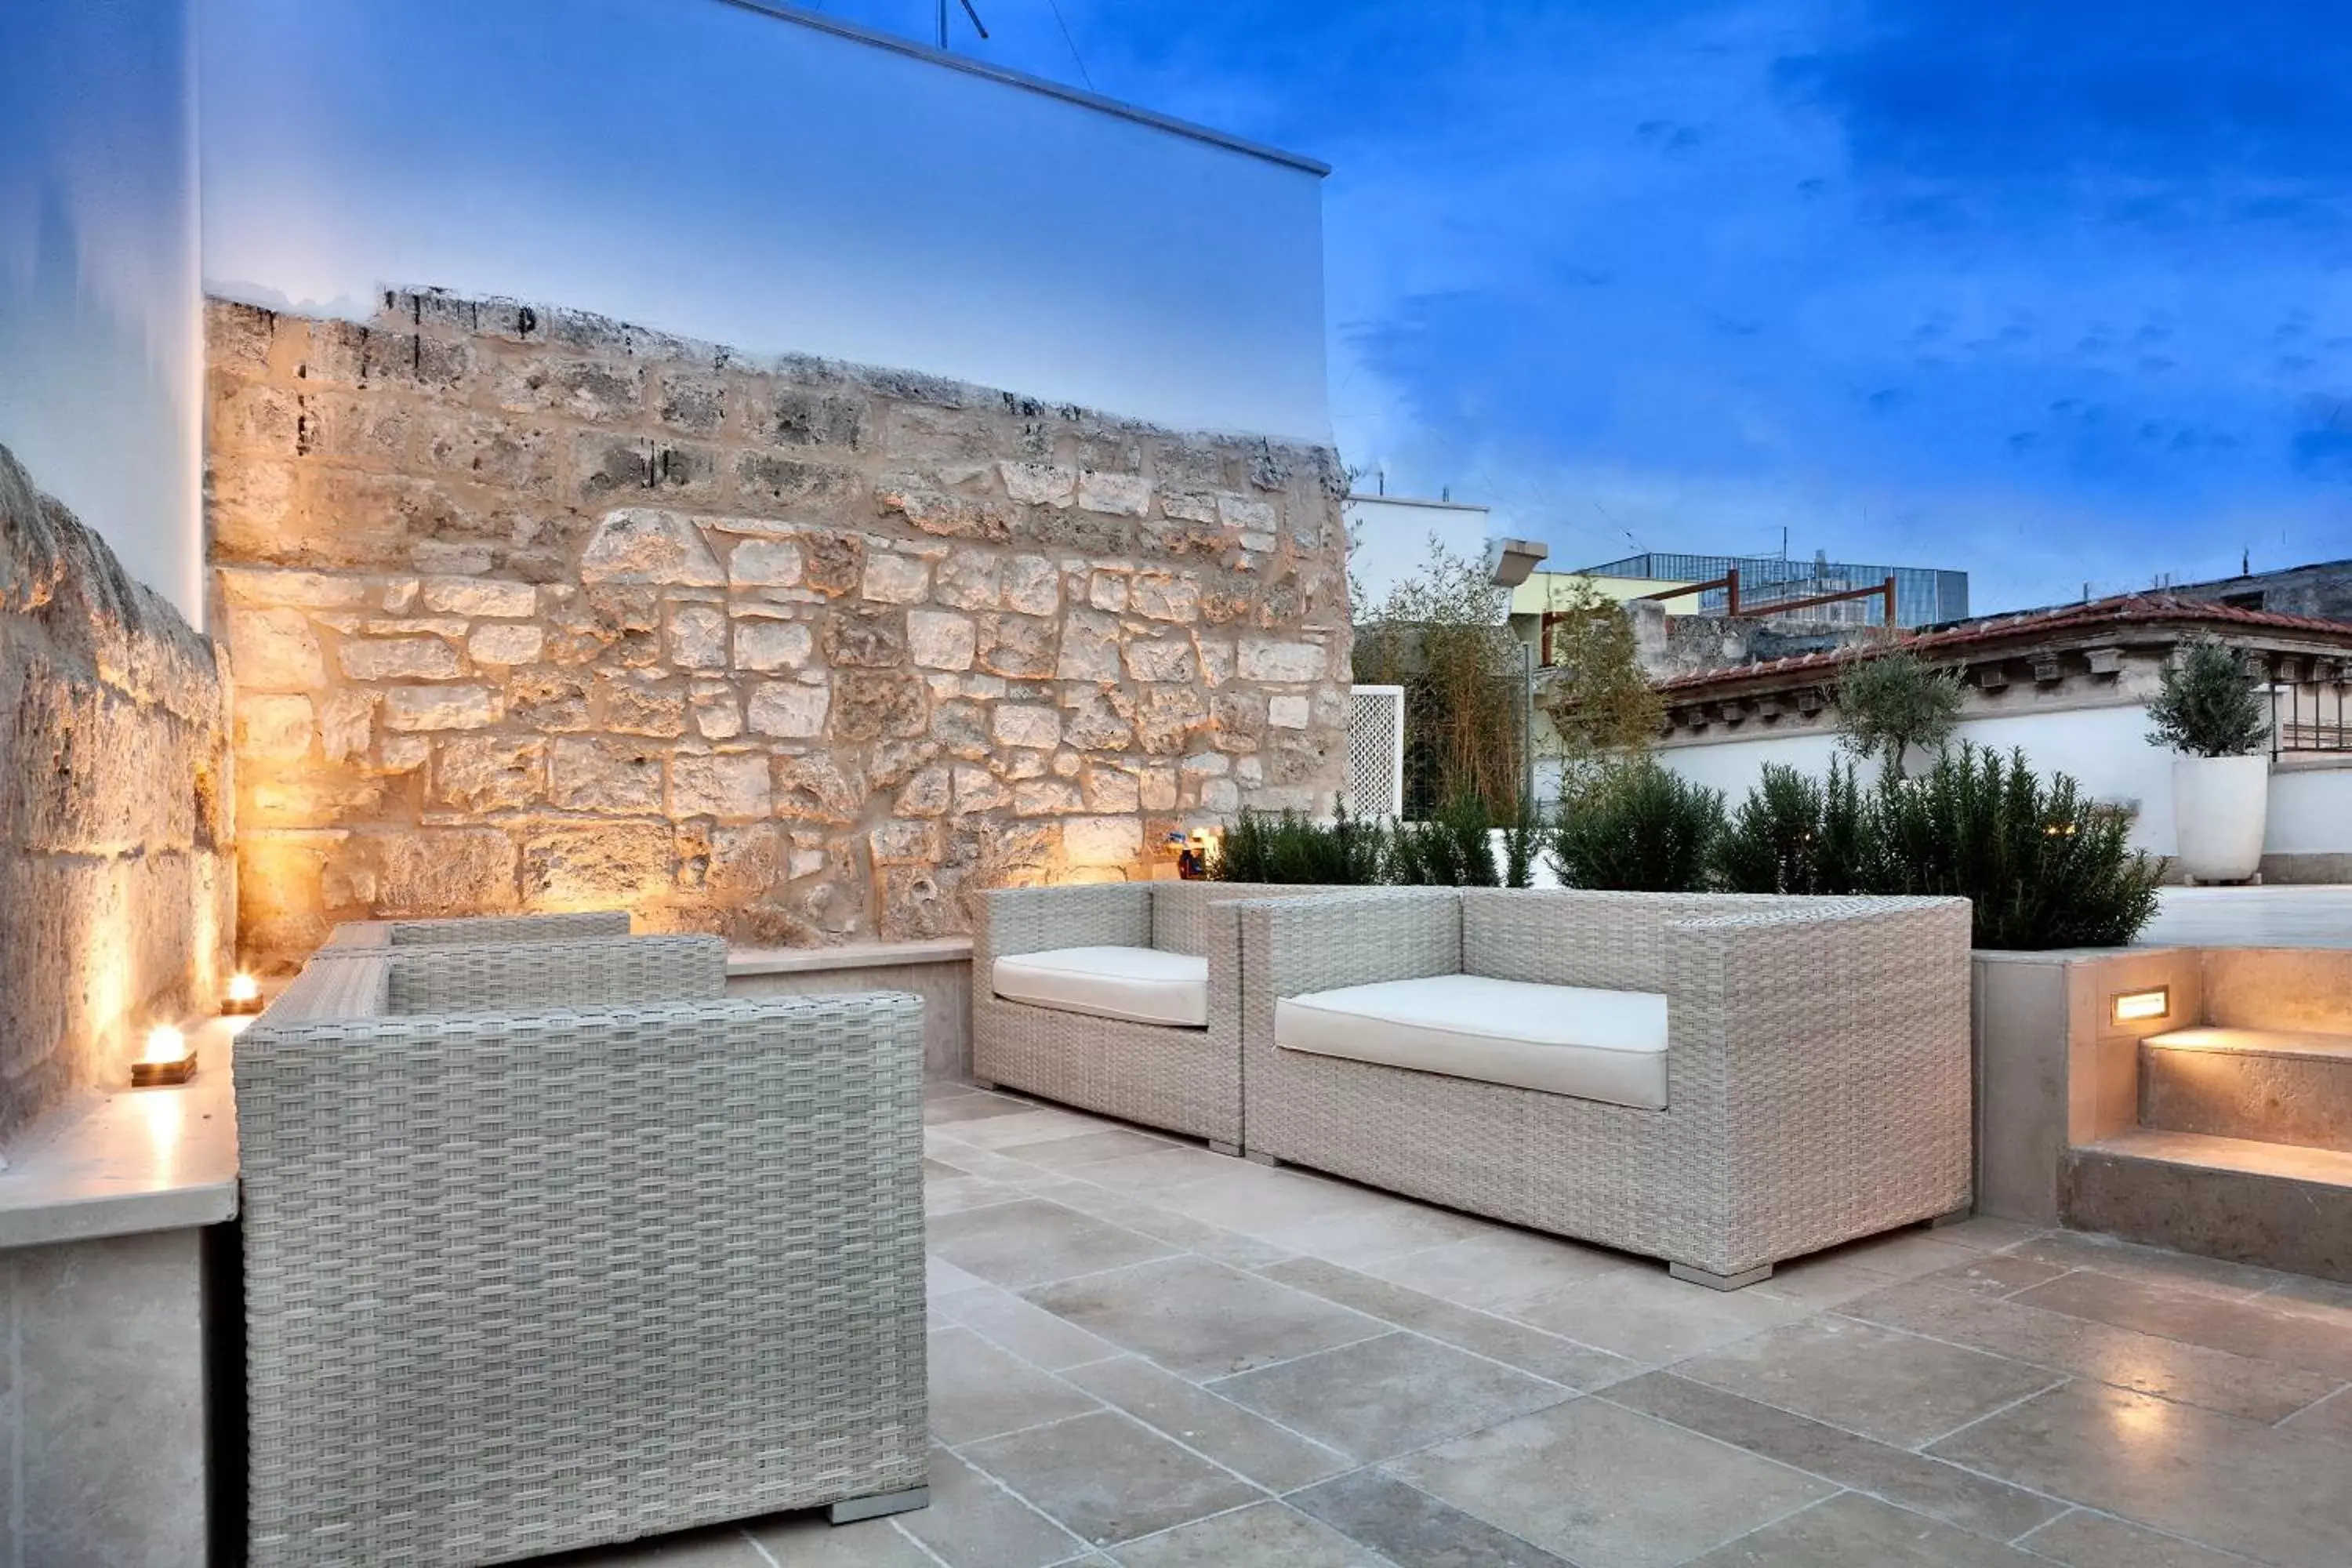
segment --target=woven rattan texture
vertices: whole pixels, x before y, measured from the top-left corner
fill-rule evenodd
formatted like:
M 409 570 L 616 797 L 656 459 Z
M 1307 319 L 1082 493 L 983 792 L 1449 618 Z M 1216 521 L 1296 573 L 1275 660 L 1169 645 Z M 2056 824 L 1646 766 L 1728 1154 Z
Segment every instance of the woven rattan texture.
M 1729 1275 L 1967 1205 L 1971 1126 L 1968 905 L 1947 900 L 1755 900 L 1653 894 L 1402 891 L 1243 905 L 1244 1041 L 1248 1149 L 1440 1204 Z M 1661 1112 L 1278 1048 L 1272 1035 L 1276 999 L 1344 985 L 1452 972 L 1663 991 L 1669 998 L 1669 1107 Z
M 870 994 L 539 1011 L 257 1021 L 234 1062 L 243 1158 L 251 1563 L 257 1566 L 500 1563 L 731 1519 L 907 1489 L 925 1484 L 919 1000 Z
M 541 915 L 476 917 L 435 920 L 346 922 L 337 926 L 326 943 L 327 949 L 522 942 L 628 934 L 632 926 L 626 910 L 599 910 Z
M 569 941 L 544 941 L 487 946 L 444 946 L 391 951 L 389 1004 L 392 1013 L 450 1013 L 522 1006 L 594 1008 L 608 1005 L 718 998 L 725 994 L 727 946 L 723 939 L 709 936 L 604 936 Z
M 1238 1146 L 1242 1141 L 1244 1111 L 1239 1023 L 1239 932 L 1234 900 L 1265 895 L 1305 896 L 1323 889 L 1215 882 L 1157 882 L 991 891 L 986 897 L 974 946 L 972 993 L 972 1059 L 975 1077 L 1113 1117 Z M 1128 1023 L 1000 999 L 992 990 L 993 962 L 996 955 L 1093 945 L 1149 946 L 1209 959 L 1209 1025 L 1203 1029 Z

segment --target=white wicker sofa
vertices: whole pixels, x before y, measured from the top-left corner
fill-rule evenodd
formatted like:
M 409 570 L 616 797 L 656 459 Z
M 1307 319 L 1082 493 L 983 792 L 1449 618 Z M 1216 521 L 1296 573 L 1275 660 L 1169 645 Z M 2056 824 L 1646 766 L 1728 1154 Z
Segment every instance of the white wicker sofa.
M 1668 1259 L 1677 1276 L 1728 1289 L 1763 1279 L 1776 1264 L 1852 1238 L 1966 1210 L 1970 1201 L 1969 910 L 1963 899 L 1819 899 L 1479 889 L 1391 889 L 1240 905 L 1247 1149 L 1253 1158 L 1292 1162 L 1476 1214 Z
M 393 947 L 316 958 L 237 1042 L 234 1067 L 242 1153 L 250 1563 L 449 1564 L 505 1562 L 822 1503 L 844 1521 L 927 1501 L 919 1000 L 898 994 L 725 1000 L 725 943 L 708 937 L 608 938 Z
M 972 1071 L 976 1079 L 1146 1125 L 1202 1137 L 1220 1153 L 1240 1152 L 1244 1116 L 1239 1010 L 1238 899 L 1308 896 L 1332 889 L 1205 881 L 1154 881 L 990 891 L 984 899 L 972 963 Z

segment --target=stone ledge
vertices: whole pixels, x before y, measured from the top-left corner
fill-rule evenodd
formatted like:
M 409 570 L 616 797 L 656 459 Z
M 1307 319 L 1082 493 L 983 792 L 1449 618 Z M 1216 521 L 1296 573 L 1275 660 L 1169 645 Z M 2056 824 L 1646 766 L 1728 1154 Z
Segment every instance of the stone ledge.
M 807 973 L 920 964 L 966 963 L 971 958 L 972 942 L 969 937 L 951 937 L 908 942 L 860 943 L 824 948 L 731 949 L 726 968 L 730 977 L 768 974 Z
M 30 1126 L 9 1146 L 7 1169 L 0 1172 L 0 1250 L 223 1223 L 236 1216 L 238 1159 L 231 1066 L 235 1025 L 216 1019 L 192 1031 L 200 1055 L 198 1074 L 187 1086 L 115 1091 L 70 1102 Z

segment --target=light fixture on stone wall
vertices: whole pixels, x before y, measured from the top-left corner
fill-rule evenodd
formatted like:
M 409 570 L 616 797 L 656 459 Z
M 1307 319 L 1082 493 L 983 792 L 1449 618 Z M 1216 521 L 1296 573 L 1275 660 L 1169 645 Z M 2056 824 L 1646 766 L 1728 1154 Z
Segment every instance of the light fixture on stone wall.
M 2154 988 L 2115 994 L 2111 999 L 2111 1019 L 2117 1024 L 2161 1020 L 2169 1015 L 2169 986 L 2158 986 Z
M 178 1027 L 161 1024 L 150 1031 L 142 1058 L 131 1067 L 131 1083 L 135 1088 L 183 1084 L 189 1081 L 196 1072 L 197 1059 L 194 1045 Z
M 228 982 L 218 1010 L 223 1016 L 238 1016 L 256 1015 L 262 1010 L 263 1003 L 257 981 L 251 973 L 239 970 Z

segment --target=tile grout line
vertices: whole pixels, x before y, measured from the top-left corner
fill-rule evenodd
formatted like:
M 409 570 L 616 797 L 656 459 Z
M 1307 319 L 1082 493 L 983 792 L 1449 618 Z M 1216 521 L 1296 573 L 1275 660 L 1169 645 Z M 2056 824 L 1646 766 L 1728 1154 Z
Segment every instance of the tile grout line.
M 1869 1445 L 1899 1458 L 1913 1459 L 1926 1465 L 1939 1467 L 2020 1495 L 2058 1504 L 2062 1510 L 2082 1506 L 2060 1495 L 2042 1491 L 2033 1487 L 1977 1469 L 1958 1460 L 1913 1448 L 1906 1448 L 1818 1415 L 1788 1408 L 1755 1395 L 1727 1390 L 1674 1371 L 1670 1366 L 1652 1370 L 1718 1394 L 1754 1404 L 1769 1411 L 1823 1427 L 1832 1432 Z M 1668 1415 L 1631 1405 L 1612 1396 L 1610 1390 L 1621 1385 L 1612 1384 L 1588 1394 L 1586 1397 L 1597 1398 L 1618 1408 L 1729 1446 L 1863 1495 L 1874 1498 L 1912 1512 L 1924 1514 L 1925 1510 L 1864 1486 L 1841 1480 L 1822 1471 L 1808 1468 L 1715 1436 L 1702 1428 Z M 1995 1540 L 1948 1520 L 1938 1520 L 1982 1539 Z M 1928 1441 L 1938 1442 L 1944 1439 L 1940 1436 Z M 1994 1410 L 1987 1415 L 2001 1413 Z M 2038 1524 L 2032 1529 L 2042 1528 Z
M 1830 1482 L 1834 1489 L 1826 1496 L 1803 1503 L 1760 1521 L 1751 1528 L 1726 1540 L 1711 1543 L 1678 1560 L 1671 1568 L 1681 1568 L 1717 1552 L 1725 1551 L 1767 1530 L 1851 1495 L 1867 1497 L 1871 1495 L 1841 1483 Z M 1930 1518 L 1914 1510 L 1903 1510 L 1921 1518 Z M 1800 1475 L 1811 1475 L 1807 1471 L 1798 1470 Z
M 1917 1447 L 1905 1450 L 1927 1458 L 1941 1458 L 1926 1452 L 1930 1446 L 1947 1442 L 1984 1423 L 2007 1414 L 2033 1400 L 2070 1385 L 2078 1380 L 2074 1374 L 2063 1374 L 2046 1385 L 2020 1397 L 2007 1402 L 1947 1431 L 1924 1440 Z
M 1212 1456 L 1194 1447 L 1176 1434 L 1168 1432 L 1062 1376 L 1060 1373 L 1045 1367 L 1010 1347 L 1003 1345 L 967 1325 L 955 1325 L 965 1329 L 1008 1356 L 1083 1397 L 1096 1401 L 1097 1409 L 1022 1429 L 1032 1432 L 1105 1412 L 1115 1414 L 1160 1436 L 1230 1475 L 1248 1486 L 1269 1497 L 1278 1495 L 1274 1490 Z M 1132 1359 L 1160 1372 L 1199 1393 L 1230 1405 L 1314 1447 L 1333 1454 L 1343 1460 L 1351 1459 L 1349 1456 L 1320 1441 L 1259 1413 L 1164 1366 L 1150 1358 L 1122 1348 L 1118 1354 L 1075 1365 L 1063 1371 L 1072 1371 L 1087 1365 L 1099 1365 L 1114 1360 Z M 983 1468 L 978 1463 L 963 1455 L 960 1446 L 947 1445 L 961 1458 L 977 1468 Z M 975 1443 L 994 1440 L 991 1438 L 976 1438 L 969 1441 Z M 1012 1436 L 1016 1434 L 1007 1433 L 996 1436 Z M 1349 1343 L 1367 1342 L 1360 1340 Z M 1375 1334 L 1367 1338 L 1382 1337 Z
M 1575 1563 L 1528 1538 L 1466 1508 L 1463 1508 L 1428 1490 L 1407 1478 L 1396 1475 L 1386 1468 L 1394 1459 L 1360 1466 L 1352 1470 L 1299 1488 L 1282 1495 L 1282 1501 L 1358 1473 L 1375 1472 L 1381 1479 L 1412 1492 L 1435 1505 L 1472 1521 L 1495 1532 L 1562 1563 L 1564 1568 L 1578 1568 Z M 1296 1510 L 1327 1525 L 1352 1541 L 1358 1538 L 1335 1525 L 1292 1504 Z M 1359 1542 L 1370 1550 L 1378 1551 L 1367 1542 Z M 1414 1449 L 1413 1454 L 1426 1449 Z
M 2178 1542 L 2252 1568 L 2263 1568 L 2258 1559 L 2125 1515 L 2079 1503 L 2071 1503 L 2063 1512 L 2021 1534 L 2010 1543 L 2045 1561 L 2057 1562 L 2027 1542 L 2027 1538 L 2078 1514 L 2105 1520 L 2168 1542 Z
M 1504 1326 L 1544 1336 L 1596 1354 L 1611 1356 L 1649 1369 L 1671 1363 L 1652 1363 L 1643 1362 L 1638 1357 L 1629 1356 L 1519 1319 L 1509 1317 L 1494 1310 L 1454 1303 L 1406 1286 L 1396 1284 L 1328 1260 L 1317 1258 L 1311 1260 L 1360 1276 L 1377 1284 L 1418 1297 L 1443 1308 L 1472 1313 Z M 1348 1303 L 1278 1279 L 1274 1279 L 1267 1273 L 1268 1269 L 1284 1267 L 1289 1263 L 1299 1261 L 1297 1257 L 1247 1271 L 1276 1283 L 1352 1310 L 1363 1311 L 1363 1309 L 1350 1307 Z M 1565 1289 L 1578 1288 L 1591 1281 L 1579 1281 Z M 1364 1312 L 1366 1316 L 1380 1317 L 1377 1313 Z
M 2352 1383 L 2347 1383 L 2315 1398 L 2307 1404 L 2282 1416 L 2276 1421 L 2270 1424 L 2273 1429 L 2284 1429 L 2287 1423 L 2323 1405 L 2347 1395 L 2347 1391 L 2352 1391 Z M 2295 1433 L 2288 1433 L 2289 1436 L 2301 1436 Z
M 2158 1399 L 2170 1405 L 2259 1426 L 2278 1425 L 2187 1399 L 2110 1381 L 2100 1376 L 2000 1351 L 1988 1350 L 1981 1345 L 1942 1336 L 1915 1328 L 1862 1318 L 1842 1307 L 1825 1310 L 1825 1315 L 1834 1315 L 1873 1327 L 1906 1333 L 1946 1346 L 1991 1356 L 2138 1396 Z M 2178 1346 L 2204 1354 L 2225 1356 L 2274 1369 L 2280 1372 L 2326 1378 L 2335 1374 L 2230 1351 L 2219 1347 L 2170 1339 L 2100 1320 L 2079 1318 L 2029 1303 L 2011 1303 L 2063 1321 L 2119 1333 L 2128 1333 Z M 2308 1408 L 2307 1405 L 2279 1418 L 2283 1421 Z

